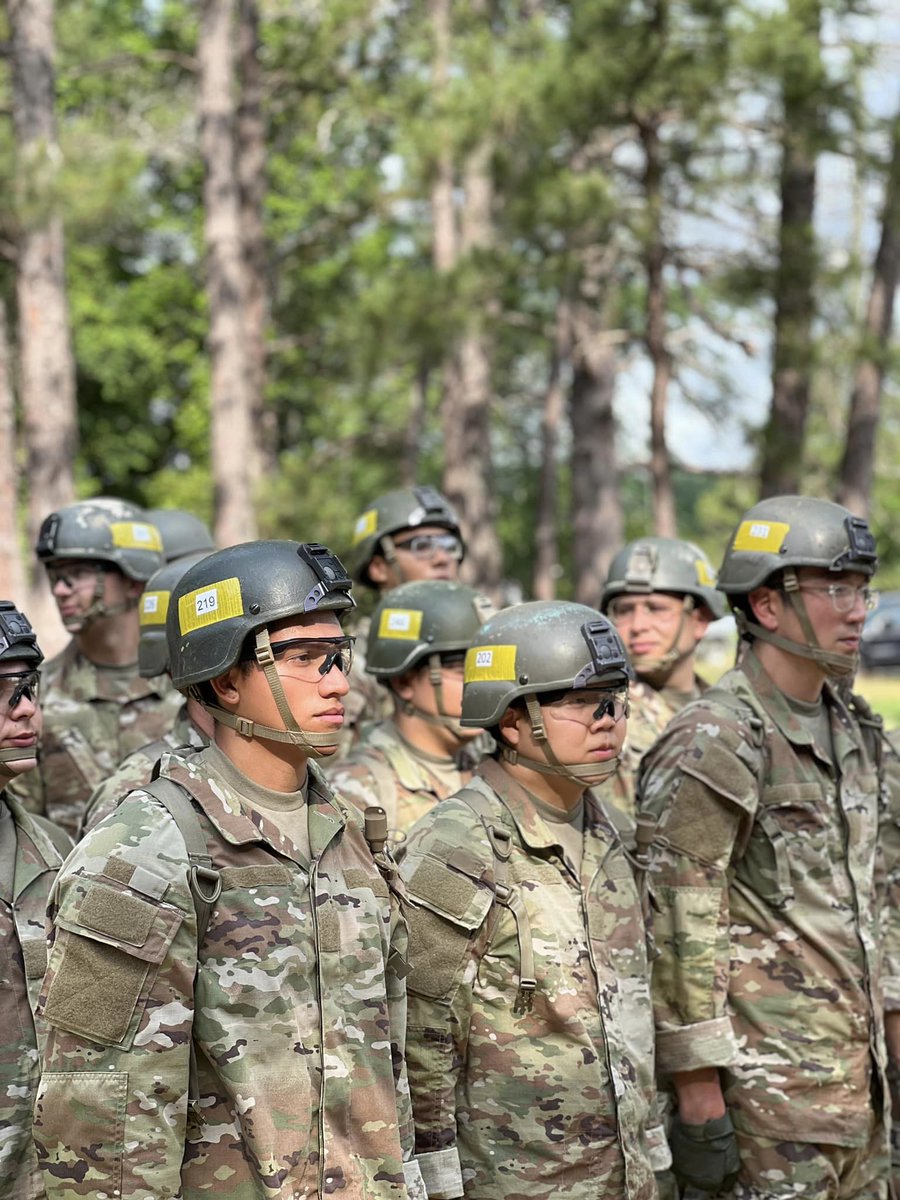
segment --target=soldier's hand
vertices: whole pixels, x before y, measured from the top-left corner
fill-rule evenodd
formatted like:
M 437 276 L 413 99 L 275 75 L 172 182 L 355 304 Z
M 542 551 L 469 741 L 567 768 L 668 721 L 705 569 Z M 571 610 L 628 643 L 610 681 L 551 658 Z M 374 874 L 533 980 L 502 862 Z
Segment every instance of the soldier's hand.
M 740 1168 L 740 1159 L 736 1137 L 730 1116 L 726 1112 L 723 1116 L 708 1120 L 702 1124 L 688 1124 L 676 1117 L 669 1137 L 673 1163 L 673 1172 L 681 1185 L 693 1187 L 706 1192 L 715 1193 L 728 1188 L 735 1182 Z

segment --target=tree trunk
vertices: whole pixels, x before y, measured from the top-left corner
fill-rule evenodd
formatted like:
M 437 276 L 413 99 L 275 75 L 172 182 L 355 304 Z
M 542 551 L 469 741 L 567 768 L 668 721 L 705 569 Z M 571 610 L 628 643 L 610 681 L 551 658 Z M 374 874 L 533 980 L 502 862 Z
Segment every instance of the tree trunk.
M 893 122 L 892 155 L 885 186 L 881 237 L 874 265 L 873 277 L 865 320 L 863 344 L 856 370 L 848 420 L 847 438 L 841 467 L 838 500 L 857 515 L 868 516 L 872 490 L 876 433 L 879 420 L 883 381 L 893 325 L 895 297 L 900 275 L 900 115 Z
M 204 229 L 207 252 L 207 285 L 209 308 L 209 349 L 211 364 L 211 454 L 215 510 L 215 535 L 218 546 L 226 546 L 254 539 L 257 533 L 248 450 L 253 444 L 253 399 L 248 385 L 249 373 L 244 331 L 246 292 L 235 147 L 233 81 L 234 0 L 203 0 L 198 54 L 200 79 L 200 141 L 204 167 Z
M 503 572 L 502 549 L 496 530 L 491 478 L 492 472 L 490 437 L 492 400 L 490 342 L 483 325 L 483 305 L 468 314 L 468 321 L 453 355 L 454 363 L 445 376 L 447 383 L 442 408 L 445 462 L 442 488 L 459 513 L 467 539 L 466 577 L 494 596 L 498 596 Z M 491 158 L 491 145 L 485 141 L 468 155 L 463 173 L 464 201 L 461 217 L 461 251 L 470 255 L 488 247 L 493 240 Z
M 780 181 L 781 214 L 775 295 L 776 309 L 771 411 L 764 437 L 760 479 L 761 497 L 797 492 L 801 484 L 804 440 L 814 357 L 812 332 L 815 316 L 816 245 L 813 225 L 820 104 L 818 79 L 812 83 L 787 76 L 782 81 L 783 107 L 782 158 Z M 819 0 L 789 0 L 789 8 L 811 43 L 819 47 L 821 37 Z
M 565 400 L 562 382 L 562 369 L 568 357 L 570 338 L 569 304 L 561 298 L 558 304 L 548 383 L 544 400 L 541 445 L 541 461 L 535 529 L 535 554 L 532 589 L 535 600 L 550 600 L 555 598 L 559 555 L 557 515 L 558 471 L 557 455 L 560 428 L 565 406 Z
M 245 278 L 244 332 L 247 357 L 248 380 L 254 436 L 254 460 L 251 467 L 251 481 L 254 493 L 262 478 L 274 472 L 277 465 L 277 420 L 265 404 L 266 366 L 266 336 L 269 312 L 264 214 L 266 186 L 266 130 L 262 104 L 262 87 L 259 54 L 259 13 L 257 0 L 238 0 L 237 57 L 239 92 L 236 126 L 237 165 Z
M 7 0 L 11 55 L 13 124 L 16 147 L 16 184 L 19 224 L 16 252 L 16 286 L 21 399 L 28 485 L 27 535 L 30 547 L 36 543 L 39 526 L 47 513 L 74 500 L 73 464 L 77 446 L 77 418 L 75 398 L 75 373 L 64 272 L 64 238 L 61 218 L 53 211 L 52 194 L 60 157 L 55 124 L 55 44 L 52 0 Z
M 647 241 L 645 251 L 645 267 L 647 287 L 646 310 L 646 343 L 652 366 L 650 464 L 654 529 L 658 536 L 677 537 L 677 525 L 670 459 L 666 442 L 665 424 L 669 383 L 671 378 L 671 358 L 666 341 L 666 297 L 664 275 L 666 253 L 662 223 L 662 180 L 663 172 L 658 117 L 639 122 L 639 131 L 645 157 L 643 182 L 647 221 Z
M 457 259 L 457 239 L 454 203 L 454 166 L 452 149 L 448 142 L 443 124 L 442 106 L 449 79 L 451 46 L 450 0 L 428 0 L 433 35 L 432 90 L 438 115 L 437 132 L 439 143 L 431 189 L 432 237 L 432 254 L 435 270 L 440 273 L 449 272 L 455 267 Z
M 12 386 L 12 370 L 5 304 L 0 297 L 0 598 L 11 598 L 21 607 L 26 607 L 26 582 L 18 524 L 18 467 L 16 450 L 17 446 L 14 397 Z
M 428 366 L 423 363 L 416 372 L 411 389 L 410 403 L 405 434 L 402 461 L 400 467 L 400 481 L 403 486 L 411 487 L 417 483 L 419 462 L 427 407 L 427 393 L 430 372 Z

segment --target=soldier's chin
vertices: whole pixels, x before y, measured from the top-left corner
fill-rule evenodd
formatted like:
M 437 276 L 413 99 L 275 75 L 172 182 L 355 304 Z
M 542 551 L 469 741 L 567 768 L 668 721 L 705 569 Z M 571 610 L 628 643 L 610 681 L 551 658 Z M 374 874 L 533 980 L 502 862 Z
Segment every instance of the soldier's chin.
M 86 616 L 80 615 L 66 616 L 61 618 L 63 625 L 67 632 L 74 634 L 83 631 L 87 624 Z
M 0 782 L 7 781 L 34 770 L 37 766 L 37 756 L 33 754 L 27 757 L 10 761 L 0 762 Z

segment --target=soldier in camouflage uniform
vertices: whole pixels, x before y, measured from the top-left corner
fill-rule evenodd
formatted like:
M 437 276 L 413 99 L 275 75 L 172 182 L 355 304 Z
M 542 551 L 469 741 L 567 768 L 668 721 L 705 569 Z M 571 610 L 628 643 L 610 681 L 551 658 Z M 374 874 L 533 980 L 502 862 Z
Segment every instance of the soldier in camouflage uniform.
M 684 1183 L 712 1191 L 734 1184 L 738 1198 L 886 1197 L 888 1174 L 885 1031 L 895 1036 L 900 1003 L 897 916 L 900 906 L 893 800 L 881 781 L 882 745 L 877 719 L 859 720 L 828 679 L 853 676 L 876 560 L 875 541 L 865 522 L 829 501 L 784 495 L 764 501 L 747 511 L 729 542 L 718 585 L 730 598 L 745 647 L 738 666 L 677 716 L 641 763 L 638 806 L 659 820 L 650 881 L 656 943 L 660 952 L 653 975 L 659 1069 L 673 1078 L 679 1110 L 671 1139 L 675 1170 Z
M 173 727 L 160 738 L 143 746 L 125 758 L 109 778 L 99 785 L 91 795 L 79 833 L 79 838 L 110 814 L 125 795 L 150 781 L 156 764 L 164 753 L 181 749 L 202 749 L 208 744 L 213 731 L 213 720 L 196 698 L 187 695 L 177 715 Z M 207 556 L 202 552 L 175 558 L 150 578 L 140 601 L 140 637 L 138 651 L 138 665 L 141 677 L 152 678 L 170 674 L 166 628 L 166 620 L 172 589 L 186 571 Z
M 163 545 L 163 552 L 166 563 L 171 563 L 181 559 L 211 553 L 215 548 L 212 535 L 207 525 L 196 515 L 185 510 L 170 508 L 148 509 L 145 516 L 159 531 Z
M 193 1200 L 344 1196 L 425 1200 L 420 1175 L 412 1155 L 412 1129 L 404 1059 L 406 932 L 398 909 L 393 865 L 383 852 L 385 825 L 365 837 L 363 816 L 336 799 L 311 759 L 334 753 L 340 731 L 351 640 L 343 635 L 338 617 L 351 608 L 350 582 L 338 560 L 320 545 L 273 541 L 248 543 L 209 556 L 186 573 L 172 591 L 167 621 L 172 679 L 180 690 L 192 689 L 215 717 L 215 741 L 199 754 L 164 756 L 159 779 L 131 795 L 81 842 L 61 874 L 50 910 L 54 930 L 40 1008 L 50 1028 L 35 1112 L 35 1140 L 50 1200 L 103 1195 L 128 1200 Z
M 138 674 L 137 657 L 139 630 L 137 605 L 146 580 L 163 564 L 160 534 L 139 509 L 118 500 L 102 499 L 70 505 L 48 516 L 41 528 L 36 555 L 44 564 L 63 623 L 73 636 L 69 645 L 44 669 L 44 724 L 37 770 L 16 783 L 15 794 L 29 810 L 45 814 L 73 836 L 77 833 L 92 791 L 108 777 L 125 756 L 171 728 L 181 703 L 164 675 L 145 680 Z
M 431 1200 L 538 1200 L 655 1197 L 654 1167 L 668 1163 L 666 1142 L 654 1119 L 653 1035 L 644 926 L 635 878 L 622 846 L 590 787 L 611 773 L 624 737 L 627 708 L 627 659 L 615 629 L 597 611 L 569 602 L 533 602 L 506 609 L 487 621 L 466 658 L 462 722 L 493 729 L 498 755 L 480 765 L 470 785 L 429 812 L 411 831 L 401 869 L 411 898 L 408 1058 L 419 1160 Z
M 603 590 L 600 609 L 614 621 L 629 655 L 637 679 L 631 685 L 628 739 L 615 777 L 605 793 L 628 818 L 634 815 L 634 787 L 640 760 L 679 709 L 705 691 L 705 684 L 695 671 L 695 651 L 711 622 L 725 615 L 725 600 L 716 587 L 716 572 L 706 555 L 694 543 L 670 538 L 644 537 L 626 545 L 614 556 Z
M 45 1031 L 33 1014 L 47 961 L 44 922 L 46 904 L 55 876 L 72 844 L 63 832 L 44 819 L 27 813 L 5 789 L 9 781 L 36 767 L 41 715 L 36 701 L 42 655 L 30 624 L 10 601 L 0 601 L 0 1200 L 39 1200 L 44 1193 L 32 1140 L 31 1111 L 38 1080 L 38 1044 Z
M 465 549 L 456 513 L 446 499 L 430 485 L 395 490 L 378 497 L 357 519 L 354 526 L 350 559 L 350 572 L 355 582 L 381 594 L 406 582 L 433 579 L 456 581 Z M 362 737 L 364 725 L 389 718 L 393 709 L 389 695 L 365 672 L 365 660 L 358 645 L 350 680 L 351 690 L 346 703 L 345 752 Z M 368 637 L 369 623 L 364 619 L 357 621 L 354 631 L 360 644 Z
M 384 594 L 373 614 L 366 650 L 366 671 L 386 687 L 395 708 L 391 717 L 373 727 L 359 746 L 329 773 L 335 791 L 361 808 L 376 804 L 385 808 L 393 842 L 401 843 L 409 828 L 436 803 L 462 788 L 472 773 L 457 766 L 457 756 L 464 745 L 479 736 L 479 732 L 460 725 L 464 656 L 491 608 L 488 598 L 457 582 L 429 580 L 404 584 Z

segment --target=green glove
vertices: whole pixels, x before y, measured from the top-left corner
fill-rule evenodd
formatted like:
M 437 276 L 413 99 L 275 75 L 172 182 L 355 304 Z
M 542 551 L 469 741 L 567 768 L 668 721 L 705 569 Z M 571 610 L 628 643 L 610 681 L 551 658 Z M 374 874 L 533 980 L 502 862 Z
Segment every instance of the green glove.
M 727 1189 L 735 1182 L 741 1165 L 735 1132 L 728 1112 L 721 1117 L 709 1120 L 702 1124 L 687 1124 L 676 1117 L 669 1137 L 673 1163 L 673 1171 L 680 1184 L 712 1193 Z

